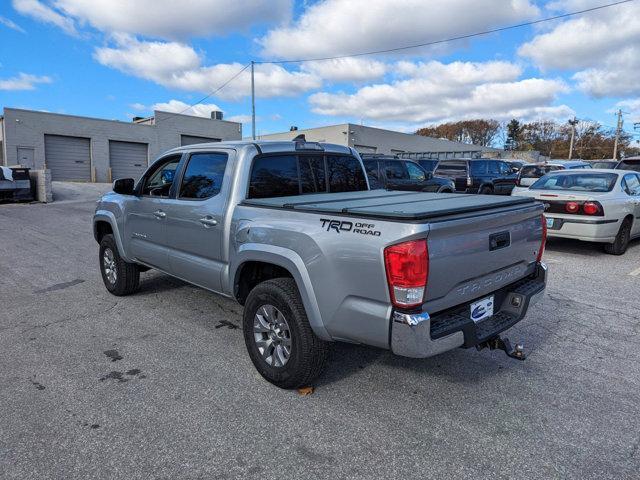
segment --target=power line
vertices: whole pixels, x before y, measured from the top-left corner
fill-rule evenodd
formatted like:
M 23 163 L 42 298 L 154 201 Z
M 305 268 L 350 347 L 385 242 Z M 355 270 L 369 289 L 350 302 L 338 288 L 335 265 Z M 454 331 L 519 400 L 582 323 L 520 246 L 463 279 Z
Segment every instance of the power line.
M 211 92 L 196 102 L 190 105 L 179 112 L 170 113 L 164 117 L 155 119 L 156 125 L 159 121 L 163 121 L 175 115 L 178 115 L 183 113 L 206 100 L 220 91 L 230 83 L 234 80 L 248 68 L 252 65 L 248 63 L 240 70 L 221 85 Z
M 379 50 L 355 53 L 353 54 L 301 59 L 277 60 L 256 61 L 255 64 L 277 64 L 300 63 L 315 61 L 323 61 L 343 58 L 356 57 L 395 52 L 399 51 L 431 46 L 476 37 L 539 24 L 578 15 L 592 12 L 611 7 L 632 2 L 636 0 L 623 0 L 590 8 L 536 20 L 474 33 L 456 36 L 444 39 L 405 46 Z

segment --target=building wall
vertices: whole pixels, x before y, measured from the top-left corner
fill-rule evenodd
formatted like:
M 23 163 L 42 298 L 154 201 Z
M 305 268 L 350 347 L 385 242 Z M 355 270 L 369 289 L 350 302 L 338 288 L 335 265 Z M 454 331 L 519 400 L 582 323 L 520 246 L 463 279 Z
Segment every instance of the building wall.
M 187 134 L 212 137 L 224 140 L 238 140 L 242 139 L 241 124 L 232 122 L 182 115 L 176 115 L 158 111 L 154 112 L 155 121 L 153 125 L 116 121 L 9 108 L 4 108 L 4 148 L 6 165 L 16 165 L 18 147 L 34 147 L 36 169 L 42 169 L 45 163 L 44 134 L 50 134 L 91 138 L 91 165 L 98 182 L 105 182 L 109 180 L 109 140 L 140 142 L 148 144 L 148 164 L 165 151 L 180 145 L 180 134 Z
M 336 125 L 285 132 L 273 134 L 262 135 L 255 137 L 259 140 L 290 140 L 303 133 L 308 141 L 330 143 L 348 146 L 348 139 L 347 134 L 349 130 L 348 128 L 348 124 L 339 124 L 341 125 Z
M 375 153 L 390 154 L 395 154 L 403 152 L 479 152 L 481 147 L 450 141 L 359 125 L 353 124 L 340 124 L 331 126 L 300 130 L 259 136 L 260 140 L 291 140 L 296 136 L 303 133 L 309 141 L 319 141 L 349 146 L 373 153 L 375 147 Z

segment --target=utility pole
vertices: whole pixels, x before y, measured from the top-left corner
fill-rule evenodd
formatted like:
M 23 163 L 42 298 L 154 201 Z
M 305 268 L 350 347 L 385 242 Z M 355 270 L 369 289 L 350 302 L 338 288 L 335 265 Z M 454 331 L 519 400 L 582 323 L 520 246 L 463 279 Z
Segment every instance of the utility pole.
M 252 139 L 255 140 L 256 138 L 256 127 L 255 104 L 255 90 L 254 67 L 255 63 L 252 59 L 251 64 L 251 91 L 252 113 Z
M 617 158 L 617 154 L 619 139 L 622 129 L 623 124 L 622 113 L 623 113 L 621 109 L 620 108 L 617 114 L 618 116 L 616 131 L 615 139 L 614 143 L 613 158 L 615 161 Z
M 578 121 L 574 115 L 574 120 L 569 120 L 568 122 L 571 126 L 571 135 L 569 152 L 568 159 L 571 160 L 572 158 L 574 143 L 576 126 L 578 123 Z

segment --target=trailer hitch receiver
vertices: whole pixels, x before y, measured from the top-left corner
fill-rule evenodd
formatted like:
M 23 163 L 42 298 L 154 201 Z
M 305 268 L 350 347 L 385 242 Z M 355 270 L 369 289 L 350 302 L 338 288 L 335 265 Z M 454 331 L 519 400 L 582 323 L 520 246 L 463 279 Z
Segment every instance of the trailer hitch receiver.
M 508 338 L 503 338 L 499 336 L 496 336 L 478 345 L 476 349 L 480 350 L 487 347 L 491 350 L 497 350 L 495 349 L 503 350 L 507 356 L 522 361 L 526 359 L 526 355 L 524 351 L 524 346 L 520 342 L 512 346 Z

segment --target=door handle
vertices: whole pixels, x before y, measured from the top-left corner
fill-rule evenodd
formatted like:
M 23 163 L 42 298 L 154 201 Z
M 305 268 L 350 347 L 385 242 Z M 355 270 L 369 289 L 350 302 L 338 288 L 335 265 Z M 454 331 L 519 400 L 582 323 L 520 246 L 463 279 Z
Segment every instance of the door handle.
M 206 228 L 216 226 L 218 222 L 214 219 L 211 217 L 208 216 L 204 217 L 199 220 Z
M 153 214 L 156 218 L 161 219 L 165 218 L 166 217 L 166 213 L 161 210 L 158 210 L 153 213 Z

